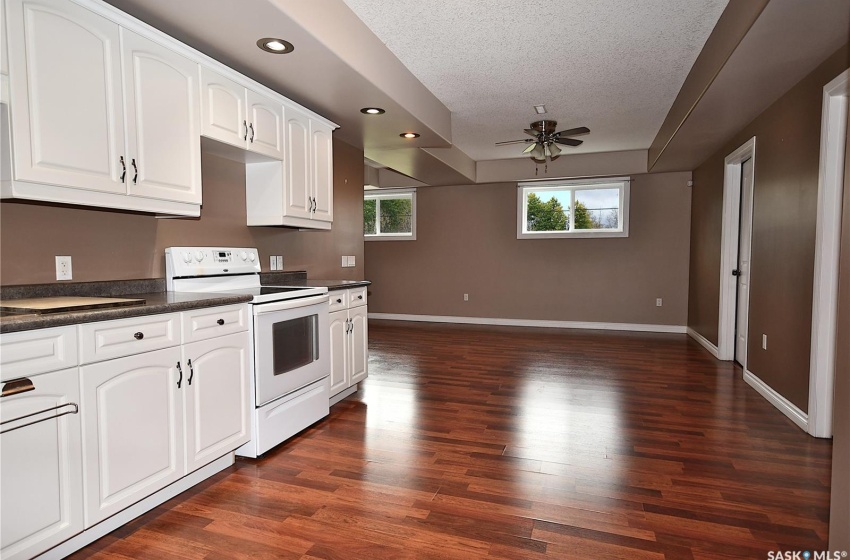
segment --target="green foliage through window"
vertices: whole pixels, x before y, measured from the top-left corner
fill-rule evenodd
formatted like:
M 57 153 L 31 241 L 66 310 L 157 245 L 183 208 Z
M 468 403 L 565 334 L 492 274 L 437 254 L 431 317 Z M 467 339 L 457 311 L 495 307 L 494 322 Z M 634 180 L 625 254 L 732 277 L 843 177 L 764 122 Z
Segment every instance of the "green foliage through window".
M 397 195 L 375 195 L 365 194 L 364 199 L 364 235 L 369 236 L 413 236 L 413 224 L 414 220 L 413 211 L 413 193 L 401 193 Z

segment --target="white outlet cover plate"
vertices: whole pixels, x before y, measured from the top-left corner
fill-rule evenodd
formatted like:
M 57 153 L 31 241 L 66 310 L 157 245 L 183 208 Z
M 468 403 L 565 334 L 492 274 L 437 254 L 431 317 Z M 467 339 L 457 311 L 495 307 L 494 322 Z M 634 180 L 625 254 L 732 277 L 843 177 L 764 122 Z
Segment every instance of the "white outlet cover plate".
M 56 274 L 56 280 L 72 280 L 72 260 L 70 256 L 55 256 Z

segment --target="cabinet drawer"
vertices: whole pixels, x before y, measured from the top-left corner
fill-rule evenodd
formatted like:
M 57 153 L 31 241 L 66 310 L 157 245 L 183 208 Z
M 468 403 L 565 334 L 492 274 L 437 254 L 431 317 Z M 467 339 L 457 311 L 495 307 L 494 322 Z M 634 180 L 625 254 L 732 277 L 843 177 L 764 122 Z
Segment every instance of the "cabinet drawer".
M 67 326 L 14 333 L 10 333 L 0 336 L 0 380 L 5 380 L 63 369 L 77 365 L 77 345 L 76 326 Z
M 180 314 L 172 313 L 80 325 L 80 362 L 84 364 L 151 351 L 178 345 L 180 341 Z
M 348 290 L 349 303 L 348 307 L 351 308 L 362 306 L 367 304 L 367 287 L 362 287 L 360 288 L 353 288 Z
M 333 312 L 347 309 L 348 305 L 348 290 L 337 290 L 329 292 L 329 312 Z
M 183 342 L 188 343 L 243 331 L 248 329 L 248 319 L 249 315 L 247 306 L 242 304 L 230 306 L 209 308 L 183 312 Z

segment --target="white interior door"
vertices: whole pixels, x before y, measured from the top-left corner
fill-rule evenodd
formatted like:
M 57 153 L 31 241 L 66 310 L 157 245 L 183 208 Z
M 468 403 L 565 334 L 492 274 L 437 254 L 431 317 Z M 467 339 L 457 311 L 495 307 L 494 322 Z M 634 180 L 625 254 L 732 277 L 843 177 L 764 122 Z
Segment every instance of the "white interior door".
M 737 293 L 735 360 L 746 369 L 747 347 L 748 315 L 750 277 L 753 201 L 753 170 L 752 159 L 748 159 L 741 164 L 741 194 L 737 276 Z

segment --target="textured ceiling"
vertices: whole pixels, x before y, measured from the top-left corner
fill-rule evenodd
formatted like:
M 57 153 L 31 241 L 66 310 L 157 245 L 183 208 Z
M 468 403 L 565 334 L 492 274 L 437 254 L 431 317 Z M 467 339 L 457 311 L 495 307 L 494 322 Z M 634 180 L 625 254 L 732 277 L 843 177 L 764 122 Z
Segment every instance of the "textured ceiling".
M 343 0 L 418 79 L 452 111 L 452 143 L 476 161 L 520 157 L 522 146 L 494 147 L 493 142 L 523 138 L 522 129 L 537 118 L 532 105 L 546 104 L 547 117 L 559 121 L 559 129 L 586 126 L 592 131 L 580 148 L 565 148 L 565 153 L 605 152 L 648 148 L 695 60 L 726 5 L 728 0 L 489 0 L 485 1 L 429 0 Z

